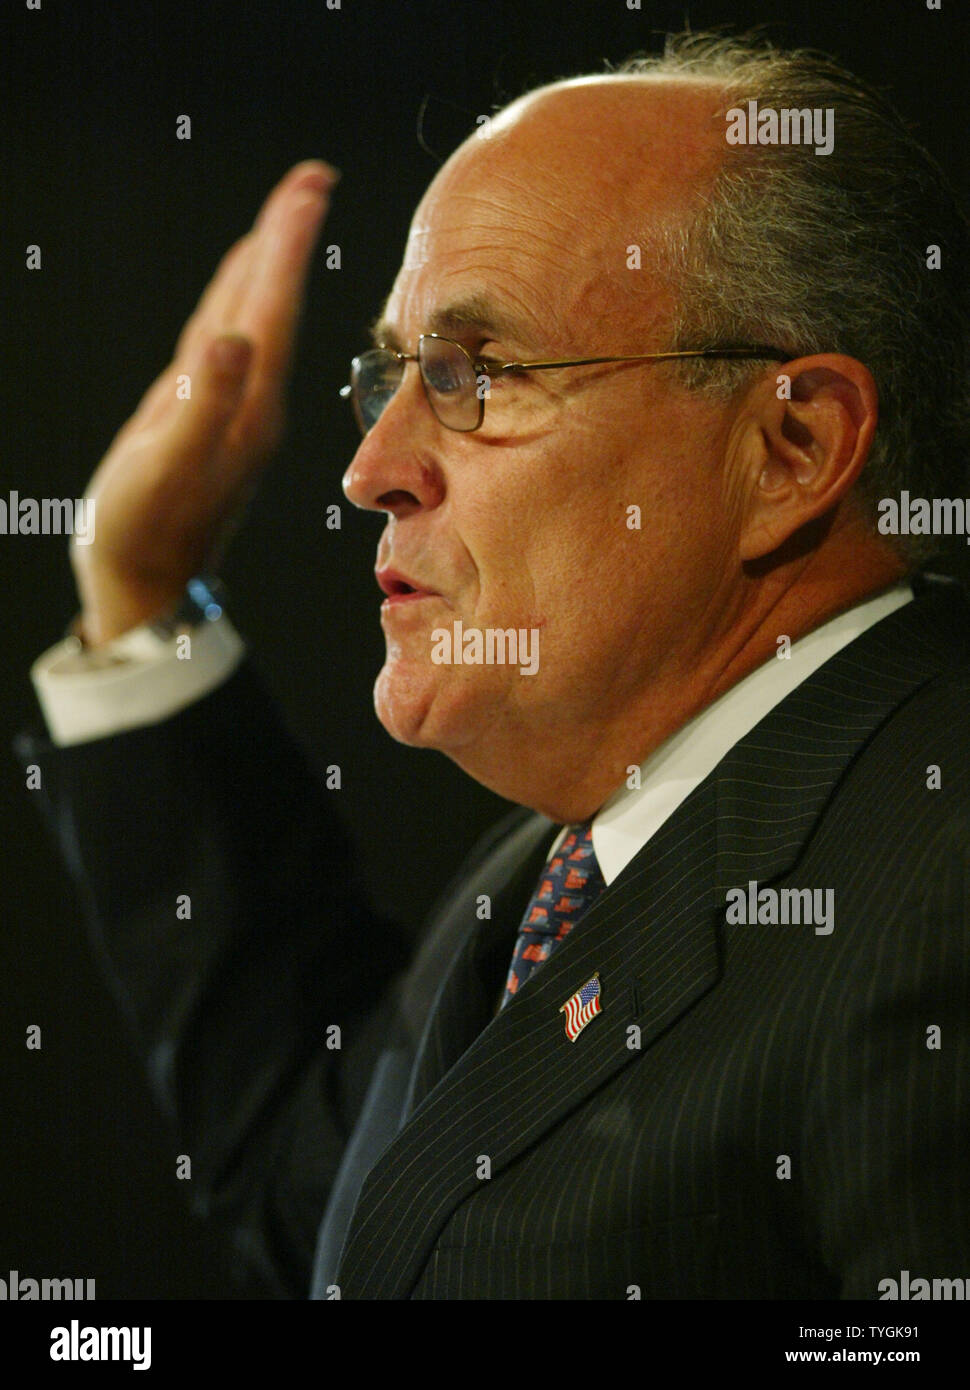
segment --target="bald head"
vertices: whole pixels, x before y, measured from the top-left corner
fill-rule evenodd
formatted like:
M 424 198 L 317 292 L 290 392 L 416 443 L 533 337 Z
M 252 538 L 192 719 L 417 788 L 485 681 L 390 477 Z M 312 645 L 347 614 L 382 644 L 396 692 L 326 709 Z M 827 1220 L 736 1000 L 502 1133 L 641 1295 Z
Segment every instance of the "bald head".
M 604 325 L 608 335 L 616 315 L 628 316 L 642 343 L 646 298 L 653 300 L 651 318 L 671 308 L 653 279 L 629 274 L 628 247 L 640 247 L 643 265 L 657 264 L 651 248 L 662 229 L 681 222 L 715 176 L 725 156 L 724 124 L 717 114 L 722 85 L 703 79 L 664 80 L 619 75 L 576 79 L 540 88 L 513 102 L 460 146 L 434 179 L 415 214 L 404 262 L 414 269 L 425 260 L 428 236 L 441 233 L 441 208 L 447 208 L 456 233 L 461 226 L 468 249 L 474 247 L 484 256 L 483 271 L 506 265 L 512 252 L 522 288 L 522 307 L 540 338 L 554 334 L 566 352 Z
M 724 96 L 723 84 L 708 78 L 607 74 L 560 81 L 535 89 L 509 104 L 491 120 L 492 137 L 516 132 L 521 139 L 532 140 L 537 162 L 566 178 L 577 159 L 600 169 L 606 181 L 618 174 L 624 189 L 646 178 L 648 187 L 657 183 L 679 183 L 714 171 L 724 154 L 724 123 L 718 112 Z

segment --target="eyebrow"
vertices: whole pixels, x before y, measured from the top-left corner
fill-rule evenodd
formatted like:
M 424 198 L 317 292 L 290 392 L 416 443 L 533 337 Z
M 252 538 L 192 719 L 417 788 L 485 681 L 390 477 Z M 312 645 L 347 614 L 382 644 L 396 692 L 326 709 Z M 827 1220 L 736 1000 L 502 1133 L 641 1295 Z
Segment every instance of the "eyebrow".
M 484 294 L 472 293 L 454 301 L 432 312 L 425 331 L 448 336 L 466 335 L 473 332 L 498 340 L 530 346 L 532 342 L 521 323 L 492 304 Z M 397 351 L 403 351 L 399 337 L 385 318 L 382 310 L 368 330 L 375 346 L 383 345 Z

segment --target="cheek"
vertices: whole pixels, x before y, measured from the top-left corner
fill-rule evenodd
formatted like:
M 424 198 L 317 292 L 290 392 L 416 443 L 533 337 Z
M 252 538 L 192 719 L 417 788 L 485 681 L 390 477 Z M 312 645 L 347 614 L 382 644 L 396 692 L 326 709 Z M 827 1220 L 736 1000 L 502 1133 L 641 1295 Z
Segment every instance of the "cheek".
M 484 624 L 538 626 L 551 656 L 554 645 L 611 625 L 628 632 L 661 595 L 689 599 L 690 591 L 704 585 L 727 541 L 718 499 L 707 500 L 713 483 L 696 460 L 707 452 L 678 417 L 652 420 L 660 441 L 651 451 L 636 442 L 646 429 L 642 408 L 634 413 L 583 414 L 572 426 L 557 433 L 555 449 L 546 440 L 536 449 L 496 450 L 469 486 L 453 496 L 455 524 L 470 560 L 477 592 L 465 608 L 466 619 Z
M 612 670 L 625 652 L 631 656 L 640 648 L 654 648 L 678 611 L 684 615 L 702 611 L 723 567 L 726 532 L 711 509 L 701 506 L 683 485 L 666 480 L 649 489 L 637 484 L 610 490 L 579 489 L 575 505 L 561 506 L 543 527 L 536 524 L 523 535 L 523 568 L 529 575 L 531 608 L 542 634 L 543 667 L 551 672 L 578 670 L 586 662 Z
M 547 523 L 547 502 L 541 490 L 524 471 L 513 477 L 508 469 L 492 473 L 489 486 L 452 495 L 453 525 L 466 559 L 465 581 L 455 616 L 478 624 L 517 625 L 531 617 L 536 603 L 536 581 L 544 566 L 542 541 Z

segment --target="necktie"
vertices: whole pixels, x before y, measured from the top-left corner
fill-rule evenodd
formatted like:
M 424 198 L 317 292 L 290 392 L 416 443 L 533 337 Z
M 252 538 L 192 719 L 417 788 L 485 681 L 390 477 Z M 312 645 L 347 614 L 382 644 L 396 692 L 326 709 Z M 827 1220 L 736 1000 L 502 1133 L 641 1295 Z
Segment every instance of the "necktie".
M 504 1008 L 534 970 L 548 957 L 579 919 L 605 885 L 594 851 L 591 836 L 591 821 L 569 832 L 544 870 L 520 927 L 500 1008 Z

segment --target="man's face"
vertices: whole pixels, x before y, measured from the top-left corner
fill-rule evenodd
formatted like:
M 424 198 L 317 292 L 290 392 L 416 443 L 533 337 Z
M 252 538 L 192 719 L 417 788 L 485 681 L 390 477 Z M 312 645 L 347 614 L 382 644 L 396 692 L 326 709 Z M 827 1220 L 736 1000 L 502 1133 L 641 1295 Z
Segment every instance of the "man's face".
M 676 387 L 668 366 L 629 364 L 576 367 L 492 382 L 481 430 L 463 435 L 438 423 L 425 397 L 416 364 L 410 363 L 397 393 L 360 446 L 344 481 L 353 502 L 388 513 L 376 564 L 391 592 L 380 609 L 387 651 L 374 693 L 378 715 L 393 737 L 414 745 L 439 748 L 493 789 L 521 800 L 519 769 L 557 746 L 587 757 L 602 733 L 632 716 L 653 682 L 685 673 L 708 639 L 733 557 L 732 506 L 722 480 L 724 414 Z M 415 214 L 402 266 L 383 314 L 382 342 L 413 354 L 420 334 L 434 330 L 460 341 L 472 355 L 508 361 L 663 352 L 672 300 L 651 266 L 650 229 L 678 217 L 698 182 L 709 178 L 723 149 L 723 135 L 710 120 L 711 89 L 686 84 L 654 86 L 615 81 L 577 84 L 545 93 L 497 119 L 490 138 L 472 137 L 438 174 Z M 522 630 L 539 655 L 534 675 L 517 664 L 433 660 L 459 619 L 465 631 Z M 641 245 L 642 269 L 629 268 L 633 245 Z

